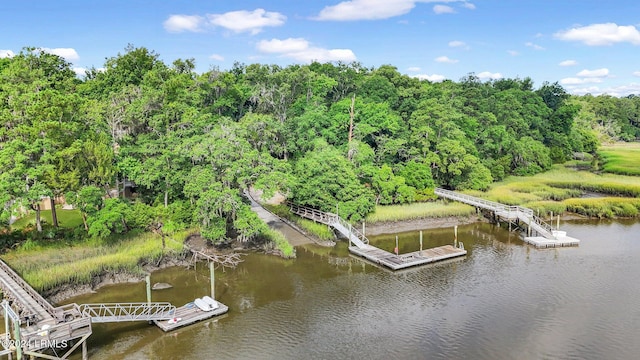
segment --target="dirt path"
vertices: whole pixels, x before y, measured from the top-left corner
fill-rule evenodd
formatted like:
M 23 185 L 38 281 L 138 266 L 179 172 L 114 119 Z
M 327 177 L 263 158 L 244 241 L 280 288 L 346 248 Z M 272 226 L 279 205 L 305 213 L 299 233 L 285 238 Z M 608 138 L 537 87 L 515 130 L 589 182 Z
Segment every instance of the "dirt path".
M 277 216 L 267 210 L 254 200 L 250 193 L 248 197 L 251 202 L 251 210 L 255 212 L 261 220 L 262 220 L 270 227 L 283 233 L 287 240 L 292 246 L 296 246 L 315 243 L 311 239 L 301 233 L 286 223 Z

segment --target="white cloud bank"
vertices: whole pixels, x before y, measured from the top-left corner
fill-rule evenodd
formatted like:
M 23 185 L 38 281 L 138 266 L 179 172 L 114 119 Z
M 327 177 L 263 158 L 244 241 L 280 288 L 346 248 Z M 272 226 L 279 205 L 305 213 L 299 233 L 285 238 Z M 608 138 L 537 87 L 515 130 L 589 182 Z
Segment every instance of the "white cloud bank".
M 503 78 L 503 75 L 500 73 L 492 73 L 488 71 L 483 71 L 485 72 L 478 73 L 476 76 L 481 80 L 485 80 L 492 79 L 494 80 Z
M 441 82 L 445 80 L 447 78 L 443 75 L 437 74 L 428 75 L 430 74 L 417 74 L 412 77 L 417 78 L 420 80 L 427 80 L 431 82 Z
M 475 5 L 471 3 L 461 0 L 351 0 L 341 2 L 335 5 L 327 6 L 321 10 L 319 14 L 313 19 L 323 21 L 342 21 L 373 20 L 386 19 L 406 14 L 410 12 L 415 7 L 417 3 L 450 3 L 463 2 L 462 6 L 471 10 L 475 9 Z M 454 9 L 445 5 L 436 5 L 433 10 L 438 14 L 454 11 Z
M 202 27 L 205 21 L 204 17 L 196 15 L 171 15 L 163 24 L 164 29 L 169 32 L 176 33 L 187 31 L 192 32 L 197 32 L 202 31 Z
M 12 50 L 11 50 L 0 50 L 0 58 L 10 58 L 16 55 L 15 54 Z
M 600 78 L 605 77 L 609 75 L 609 70 L 606 68 L 603 68 L 599 69 L 591 70 L 585 69 L 583 70 L 578 73 L 577 72 L 577 76 L 582 77 L 596 78 Z
M 564 60 L 557 65 L 565 67 L 571 66 L 574 66 L 578 64 L 578 62 L 574 60 Z
M 434 13 L 437 14 L 448 14 L 455 13 L 455 11 L 452 7 L 445 5 L 435 5 L 433 8 Z
M 598 86 L 580 87 L 567 87 L 567 90 L 571 93 L 576 95 L 580 95 L 591 94 L 595 96 L 606 94 L 616 97 L 620 97 L 627 96 L 633 94 L 640 94 L 640 84 L 636 83 L 631 83 L 631 84 L 602 88 Z
M 77 60 L 80 58 L 78 54 L 75 49 L 71 48 L 41 48 L 39 49 L 47 53 L 56 55 L 61 57 L 68 61 L 72 61 Z
M 586 26 L 572 28 L 568 30 L 560 31 L 553 35 L 557 38 L 566 41 L 578 41 L 590 46 L 599 46 L 612 45 L 616 43 L 630 43 L 636 45 L 640 45 L 640 32 L 634 25 L 624 26 L 618 25 L 614 23 L 605 23 L 601 24 L 594 24 Z
M 460 62 L 458 61 L 460 60 L 452 59 L 451 59 L 446 56 L 441 56 L 434 59 L 434 61 L 441 63 L 447 63 L 452 64 Z
M 572 77 L 561 79 L 560 82 L 563 85 L 576 85 L 598 83 L 602 83 L 604 78 L 609 77 L 609 69 L 605 68 L 591 70 L 585 69 L 577 73 L 576 77 Z
M 253 35 L 260 33 L 266 27 L 274 27 L 283 25 L 288 17 L 278 12 L 270 12 L 259 8 L 252 11 L 241 10 L 218 14 L 206 14 L 206 16 L 174 14 L 162 23 L 166 31 L 175 33 L 184 32 L 199 32 L 203 31 L 208 27 L 221 27 L 236 33 L 243 33 L 247 32 Z
M 302 38 L 289 38 L 283 40 L 279 39 L 263 40 L 257 43 L 256 47 L 261 53 L 276 54 L 300 61 L 305 62 L 319 61 L 317 62 L 341 61 L 348 62 L 355 61 L 356 57 L 352 50 L 348 49 L 326 49 L 312 46 L 308 41 Z

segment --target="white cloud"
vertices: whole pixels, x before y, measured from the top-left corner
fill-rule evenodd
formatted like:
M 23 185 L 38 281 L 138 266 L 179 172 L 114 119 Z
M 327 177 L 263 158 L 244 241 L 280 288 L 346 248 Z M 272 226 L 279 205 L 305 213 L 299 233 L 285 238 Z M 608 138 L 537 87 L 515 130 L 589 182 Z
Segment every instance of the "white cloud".
M 15 54 L 12 50 L 11 50 L 0 50 L 0 58 L 10 58 L 16 55 Z
M 535 50 L 545 50 L 545 48 L 539 45 L 535 44 L 531 42 L 527 42 L 526 44 L 525 42 L 525 46 L 533 48 Z
M 430 75 L 426 74 L 418 74 L 413 76 L 414 77 L 419 79 L 420 80 L 427 80 L 431 82 L 441 82 L 445 80 L 447 78 L 443 75 L 435 74 Z
M 560 40 L 569 41 L 578 41 L 590 46 L 596 46 L 611 45 L 618 43 L 627 42 L 636 45 L 640 45 L 640 33 L 636 27 L 632 25 L 626 26 L 620 26 L 614 23 L 604 23 L 602 24 L 594 24 L 581 27 L 577 27 L 567 30 L 557 32 L 554 36 Z
M 417 3 L 444 3 L 463 2 L 463 6 L 469 9 L 475 8 L 475 5 L 462 0 L 346 0 L 335 5 L 327 6 L 320 11 L 319 15 L 314 18 L 316 20 L 327 21 L 341 21 L 372 20 L 385 19 L 402 15 L 409 13 L 415 7 Z M 437 6 L 450 8 L 453 13 L 453 8 L 442 5 Z
M 454 40 L 455 41 L 450 41 L 448 44 L 449 47 L 455 47 L 453 48 L 460 47 L 466 47 L 467 45 L 466 43 L 462 41 Z
M 276 39 L 268 40 L 264 40 L 260 41 L 257 45 L 257 49 L 262 52 L 269 53 L 287 53 L 303 51 L 309 48 L 309 42 L 302 38 L 289 38 L 284 40 Z
M 412 72 L 417 72 L 421 71 L 421 68 L 419 67 L 411 67 L 407 68 L 407 71 Z
M 177 33 L 185 31 L 196 32 L 201 31 L 204 20 L 203 16 L 193 15 L 181 15 L 171 15 L 168 19 L 163 22 L 163 26 L 167 32 L 172 32 Z
M 471 10 L 475 10 L 476 8 L 476 7 L 473 3 L 465 2 L 464 4 L 463 2 L 463 7 L 464 7 Z
M 627 96 L 633 94 L 640 94 L 640 84 L 636 83 L 631 83 L 629 84 L 623 85 L 604 88 L 601 88 L 597 86 L 583 87 L 582 88 L 576 87 L 567 87 L 568 92 L 573 94 L 580 95 L 591 94 L 596 96 L 606 94 L 617 97 Z
M 566 60 L 561 62 L 557 65 L 565 67 L 570 66 L 574 66 L 578 64 L 578 62 L 574 60 Z
M 57 55 L 63 58 L 68 61 L 78 60 L 79 56 L 75 49 L 71 48 L 41 48 L 39 49 L 47 53 Z
M 438 14 L 442 14 L 455 13 L 455 10 L 451 7 L 446 5 L 442 5 L 438 4 L 439 5 L 435 5 L 433 8 L 434 13 Z
M 508 50 L 507 53 L 512 56 L 518 56 L 521 54 L 517 51 L 513 50 Z
M 635 76 L 640 77 L 640 71 L 634 71 L 633 74 Z
M 485 71 L 478 74 L 477 75 L 478 78 L 482 80 L 489 79 L 500 79 L 504 76 L 500 73 L 493 73 L 486 71 Z
M 453 64 L 459 62 L 459 61 L 455 59 L 451 59 L 446 56 L 441 56 L 434 59 L 434 61 L 441 63 L 448 63 Z
M 73 67 L 72 69 L 75 73 L 78 76 L 82 76 L 86 75 L 86 73 L 87 69 L 83 67 Z
M 600 78 L 585 78 L 572 77 L 568 78 L 564 78 L 559 81 L 563 85 L 576 85 L 594 83 L 601 83 L 603 80 Z
M 606 68 L 600 68 L 602 69 L 590 70 L 585 69 L 576 74 L 577 76 L 581 77 L 598 78 L 603 77 L 607 77 L 609 74 L 609 70 Z
M 249 32 L 254 35 L 262 31 L 264 27 L 273 27 L 283 25 L 286 19 L 286 16 L 277 12 L 268 12 L 265 10 L 260 8 L 253 11 L 234 11 L 221 14 L 206 14 L 211 24 L 215 26 L 219 26 L 238 33 Z
M 327 49 L 311 46 L 309 42 L 302 38 L 289 38 L 283 40 L 277 39 L 267 40 L 263 40 L 257 43 L 256 47 L 260 52 L 274 54 L 279 54 L 282 56 L 292 58 L 304 62 L 318 61 L 318 62 L 341 61 L 349 62 L 357 60 L 352 50 L 348 49 Z
M 218 54 L 213 54 L 209 56 L 209 60 L 210 59 L 218 61 L 224 61 L 224 57 Z

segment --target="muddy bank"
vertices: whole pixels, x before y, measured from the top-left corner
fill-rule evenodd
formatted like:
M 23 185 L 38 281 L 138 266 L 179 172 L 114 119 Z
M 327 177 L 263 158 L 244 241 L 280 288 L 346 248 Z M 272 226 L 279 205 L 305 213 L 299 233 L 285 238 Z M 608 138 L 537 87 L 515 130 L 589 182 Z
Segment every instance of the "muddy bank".
M 91 284 L 65 284 L 44 292 L 42 294 L 48 301 L 55 305 L 73 297 L 94 292 L 104 286 L 125 283 L 136 283 L 145 281 L 145 275 L 140 273 L 131 273 L 123 271 L 118 273 L 109 272 L 105 272 L 93 278 Z M 148 273 L 161 269 L 176 266 L 188 266 L 192 264 L 190 257 L 181 256 L 165 256 L 159 264 L 146 264 L 142 266 L 142 271 Z
M 481 216 L 473 215 L 471 216 L 455 216 L 439 218 L 429 218 L 406 220 L 393 222 L 367 223 L 365 229 L 367 235 L 375 235 L 390 234 L 402 232 L 430 229 L 450 227 L 457 225 L 462 225 L 474 223 L 480 221 L 488 221 L 487 219 Z

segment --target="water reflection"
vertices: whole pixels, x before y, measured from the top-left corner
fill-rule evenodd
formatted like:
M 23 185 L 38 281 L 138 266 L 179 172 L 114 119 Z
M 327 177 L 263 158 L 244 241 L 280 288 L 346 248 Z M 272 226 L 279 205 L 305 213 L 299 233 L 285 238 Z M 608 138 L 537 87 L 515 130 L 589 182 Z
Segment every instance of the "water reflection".
M 633 359 L 640 348 L 635 336 L 640 330 L 640 288 L 635 283 L 640 273 L 640 223 L 631 221 L 575 221 L 560 225 L 572 236 L 582 240 L 581 247 L 537 250 L 523 243 L 519 234 L 484 223 L 458 227 L 458 240 L 463 241 L 469 254 L 463 259 L 393 273 L 349 256 L 346 243 L 341 242 L 334 248 L 300 247 L 297 260 L 284 260 L 269 256 L 249 255 L 237 269 L 216 273 L 216 293 L 219 300 L 229 305 L 231 310 L 226 318 L 199 324 L 168 335 L 147 324 L 119 325 L 95 325 L 90 347 L 91 359 L 196 359 L 200 358 L 233 359 L 332 359 L 336 358 L 401 359 L 557 359 Z M 169 269 L 153 274 L 152 282 L 169 282 L 174 288 L 154 293 L 154 300 L 172 302 L 179 305 L 209 292 L 209 281 L 207 268 L 201 265 L 197 270 Z M 144 300 L 144 284 L 129 284 L 111 287 L 73 301 L 83 302 Z M 424 248 L 453 243 L 453 228 L 423 232 Z M 399 233 L 400 253 L 419 250 L 419 233 Z M 394 234 L 370 239 L 378 246 L 391 250 L 396 246 Z

